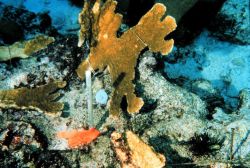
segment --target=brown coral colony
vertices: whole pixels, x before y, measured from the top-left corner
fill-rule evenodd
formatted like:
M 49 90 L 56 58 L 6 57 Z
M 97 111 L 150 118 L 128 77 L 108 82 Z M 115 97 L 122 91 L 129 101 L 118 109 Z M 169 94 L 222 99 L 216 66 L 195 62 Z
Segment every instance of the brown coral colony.
M 45 112 L 46 114 L 55 116 L 59 115 L 65 104 L 58 102 L 53 101 L 58 98 L 60 95 L 59 93 L 55 93 L 58 89 L 63 88 L 65 87 L 66 83 L 67 82 L 61 81 L 54 81 L 44 85 L 43 85 L 39 87 L 30 89 L 28 88 L 21 88 L 9 90 L 0 90 L 0 108 L 4 108 L 25 109 L 29 109 Z
M 128 104 L 127 111 L 130 113 L 134 113 L 139 112 L 144 103 L 142 99 L 136 96 L 134 92 L 135 88 L 133 81 L 135 77 L 135 67 L 137 63 L 137 59 L 140 53 L 144 48 L 148 47 L 150 51 L 159 52 L 165 55 L 169 53 L 172 49 L 174 41 L 172 40 L 164 40 L 165 37 L 176 28 L 176 24 L 175 19 L 169 16 L 162 18 L 166 11 L 166 7 L 159 3 L 155 4 L 150 11 L 149 11 L 142 17 L 137 25 L 124 32 L 120 38 L 117 38 L 116 33 L 121 24 L 122 16 L 116 13 L 115 14 L 116 2 L 112 0 L 107 0 L 105 4 L 101 7 L 99 1 L 96 2 L 92 10 L 93 20 L 92 30 L 97 31 L 95 39 L 97 40 L 97 44 L 91 47 L 89 57 L 82 62 L 76 70 L 79 77 L 83 80 L 85 71 L 89 69 L 94 70 L 98 69 L 103 70 L 107 67 L 113 83 L 117 83 L 114 85 L 115 89 L 110 100 L 110 112 L 113 116 L 119 114 L 120 110 L 120 106 L 123 96 L 126 96 L 127 104 Z M 82 43 L 85 39 L 80 35 L 79 43 Z M 82 28 L 86 28 L 86 26 L 81 25 Z M 87 31 L 81 30 L 82 33 Z M 116 82 L 119 78 L 120 82 Z M 79 24 L 85 24 L 83 22 Z

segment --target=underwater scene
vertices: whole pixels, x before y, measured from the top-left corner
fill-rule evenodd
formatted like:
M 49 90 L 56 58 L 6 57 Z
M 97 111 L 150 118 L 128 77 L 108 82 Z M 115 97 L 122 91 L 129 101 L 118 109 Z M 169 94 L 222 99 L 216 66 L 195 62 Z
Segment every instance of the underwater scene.
M 250 168 L 250 0 L 245 0 L 48 0 L 0 0 L 0 168 Z

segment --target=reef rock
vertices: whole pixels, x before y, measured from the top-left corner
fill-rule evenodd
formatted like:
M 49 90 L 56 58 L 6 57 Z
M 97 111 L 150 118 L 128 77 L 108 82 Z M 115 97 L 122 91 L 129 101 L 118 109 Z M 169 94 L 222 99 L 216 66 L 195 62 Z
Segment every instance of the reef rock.
M 216 113 L 213 116 L 214 119 L 208 124 L 208 131 L 211 135 L 212 136 L 217 138 L 218 139 L 224 139 L 220 152 L 222 158 L 227 159 L 241 159 L 242 163 L 246 164 L 248 163 L 242 160 L 246 159 L 249 155 L 250 151 L 250 143 L 249 139 L 250 129 L 250 91 L 249 89 L 245 89 L 240 92 L 240 106 L 238 110 L 230 114 L 228 114 L 221 109 L 216 109 Z M 232 147 L 232 152 L 231 150 Z
M 132 117 L 131 121 L 133 130 L 136 132 L 142 133 L 142 138 L 146 139 L 150 141 L 158 137 L 163 137 L 168 138 L 174 141 L 179 141 L 186 142 L 190 140 L 195 134 L 203 130 L 206 126 L 205 116 L 207 115 L 206 105 L 198 96 L 187 91 L 177 86 L 170 83 L 158 72 L 154 72 L 156 65 L 156 61 L 151 52 L 146 52 L 142 57 L 139 65 L 140 79 L 138 82 L 143 90 L 143 96 L 142 96 L 145 100 L 145 104 L 142 110 L 141 114 Z M 151 143 L 157 146 L 156 141 Z M 166 141 L 160 143 L 168 143 Z
M 29 124 L 24 122 L 8 122 L 1 125 L 0 130 L 0 151 L 5 150 L 12 150 L 16 149 L 17 150 L 23 145 L 25 145 L 30 146 L 34 148 L 34 150 L 39 148 L 42 146 L 39 141 L 41 141 L 36 136 L 36 132 L 34 128 Z
M 50 16 L 46 13 L 42 13 L 36 14 L 22 8 L 16 8 L 12 6 L 5 5 L 4 3 L 0 2 L 0 23 L 1 27 L 0 30 L 0 34 L 2 37 L 4 42 L 10 44 L 14 42 L 23 38 L 31 38 L 35 36 L 40 33 L 50 35 L 57 32 L 52 26 L 51 24 L 51 20 Z
M 216 18 L 212 23 L 212 27 L 211 28 L 214 32 L 214 34 L 222 39 L 242 44 L 250 44 L 250 24 L 249 17 L 250 19 L 250 14 L 249 7 L 250 9 L 250 4 L 249 0 L 227 0 L 218 14 Z

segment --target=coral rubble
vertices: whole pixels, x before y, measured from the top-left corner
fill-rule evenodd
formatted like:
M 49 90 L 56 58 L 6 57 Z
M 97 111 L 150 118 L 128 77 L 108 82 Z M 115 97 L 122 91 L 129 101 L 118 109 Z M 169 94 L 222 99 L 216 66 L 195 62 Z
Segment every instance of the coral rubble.
M 38 149 L 42 147 L 42 144 L 36 138 L 36 130 L 29 124 L 25 122 L 18 121 L 18 122 L 11 121 L 11 122 L 4 123 L 3 125 L 7 127 L 6 129 L 0 129 L 0 151 L 6 149 L 6 148 L 9 149 L 13 150 L 14 149 L 18 150 L 22 144 L 23 145 L 31 146 L 35 149 L 33 150 Z

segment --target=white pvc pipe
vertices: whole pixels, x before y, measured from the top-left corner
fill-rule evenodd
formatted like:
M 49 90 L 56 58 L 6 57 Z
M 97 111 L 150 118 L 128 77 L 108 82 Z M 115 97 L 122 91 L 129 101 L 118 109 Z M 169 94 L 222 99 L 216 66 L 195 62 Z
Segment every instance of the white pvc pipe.
M 92 85 L 91 76 L 91 72 L 92 71 L 88 70 L 85 72 L 86 80 L 87 96 L 87 100 L 88 116 L 87 114 L 88 118 L 88 124 L 90 128 L 93 128 L 94 126 L 93 115 L 93 111 L 92 98 L 93 100 L 92 95 Z

